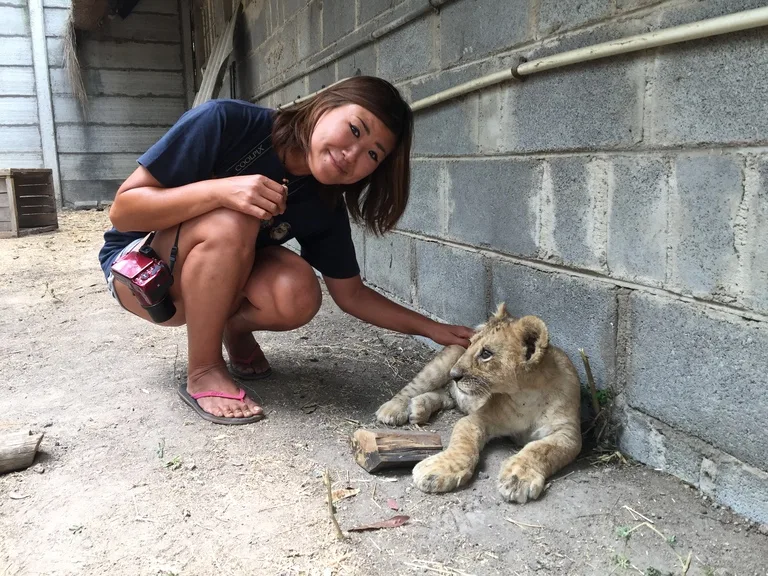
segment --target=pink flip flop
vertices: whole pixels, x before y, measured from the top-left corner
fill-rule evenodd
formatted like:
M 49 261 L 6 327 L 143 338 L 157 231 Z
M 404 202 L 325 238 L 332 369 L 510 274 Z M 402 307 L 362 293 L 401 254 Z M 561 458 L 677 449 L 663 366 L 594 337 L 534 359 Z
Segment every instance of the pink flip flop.
M 262 372 L 243 372 L 235 368 L 234 363 L 251 366 L 253 362 L 261 351 L 260 347 L 257 345 L 249 358 L 243 359 L 234 358 L 231 354 L 229 355 L 230 361 L 230 373 L 235 377 L 241 380 L 250 381 L 254 381 L 263 379 L 269 377 L 272 373 L 271 367 Z
M 182 382 L 178 389 L 178 393 L 183 400 L 191 407 L 204 419 L 214 423 L 226 425 L 241 425 L 256 422 L 264 418 L 263 414 L 247 417 L 236 418 L 234 417 L 221 417 L 208 413 L 199 406 L 197 399 L 208 397 L 218 397 L 243 401 L 247 393 L 240 387 L 238 395 L 233 395 L 217 391 L 206 391 L 189 395 L 186 389 L 186 383 Z

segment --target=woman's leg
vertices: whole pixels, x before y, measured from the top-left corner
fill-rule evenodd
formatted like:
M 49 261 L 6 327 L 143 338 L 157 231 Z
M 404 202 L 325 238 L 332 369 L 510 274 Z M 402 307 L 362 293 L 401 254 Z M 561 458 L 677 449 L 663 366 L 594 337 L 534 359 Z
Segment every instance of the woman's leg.
M 221 344 L 225 329 L 232 354 L 237 358 L 250 356 L 256 346 L 251 332 L 255 330 L 289 330 L 307 323 L 319 309 L 321 297 L 319 285 L 311 268 L 303 259 L 286 249 L 277 247 L 260 250 L 254 264 L 256 238 L 260 222 L 253 218 L 230 210 L 220 209 L 185 222 L 182 227 L 171 295 L 177 308 L 177 314 L 163 325 L 178 326 L 187 323 L 189 354 L 187 390 L 191 393 L 213 390 L 235 394 L 237 388 L 222 359 Z M 244 417 L 261 413 L 261 409 L 249 399 L 244 402 L 219 398 L 201 398 L 198 402 L 203 409 L 217 416 Z M 141 318 L 150 319 L 124 284 L 116 283 L 115 288 L 123 306 Z M 176 234 L 176 227 L 158 232 L 152 244 L 160 256 L 167 259 Z
M 224 341 L 230 354 L 230 358 L 241 372 L 261 373 L 267 370 L 269 366 L 251 333 L 258 330 L 283 331 L 297 328 L 309 322 L 316 314 L 320 307 L 322 298 L 320 286 L 312 268 L 303 258 L 283 247 L 269 247 L 258 251 L 252 272 L 243 289 L 244 298 L 238 310 L 229 320 L 224 333 Z M 243 359 L 251 359 L 250 364 L 242 364 Z
M 228 209 L 218 209 L 182 224 L 173 284 L 169 290 L 178 313 L 164 325 L 187 325 L 188 343 L 188 373 L 187 390 L 191 393 L 213 390 L 236 395 L 238 389 L 227 369 L 222 356 L 221 347 L 224 326 L 229 318 L 239 307 L 242 291 L 252 269 L 260 220 Z M 198 401 L 202 409 L 217 416 L 234 417 L 246 417 L 261 413 L 261 409 L 247 397 L 244 402 L 209 396 Z M 157 233 L 151 245 L 167 262 L 176 234 L 175 227 Z M 121 303 L 132 312 L 145 319 L 149 318 L 125 285 L 116 282 L 115 286 Z

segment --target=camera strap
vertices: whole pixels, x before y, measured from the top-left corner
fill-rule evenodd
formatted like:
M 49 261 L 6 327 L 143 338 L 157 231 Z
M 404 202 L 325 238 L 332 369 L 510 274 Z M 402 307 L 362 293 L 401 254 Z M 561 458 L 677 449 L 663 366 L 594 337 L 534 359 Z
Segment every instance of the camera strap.
M 172 282 L 174 277 L 172 275 L 176 260 L 178 251 L 178 245 L 180 233 L 181 223 L 178 226 L 174 242 L 170 252 L 169 261 L 169 273 L 171 277 Z M 156 230 L 150 233 L 141 249 L 146 248 L 153 253 L 155 253 L 150 246 L 156 234 Z

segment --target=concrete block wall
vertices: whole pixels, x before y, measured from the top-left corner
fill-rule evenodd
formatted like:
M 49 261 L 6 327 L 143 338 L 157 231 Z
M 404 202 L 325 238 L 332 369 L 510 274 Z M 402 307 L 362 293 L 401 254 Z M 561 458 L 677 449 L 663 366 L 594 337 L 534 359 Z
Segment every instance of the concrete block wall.
M 677 475 L 752 518 L 768 523 L 768 437 L 761 423 L 768 407 L 768 118 L 763 112 L 768 89 L 768 29 L 757 29 L 566 67 L 495 86 L 417 113 L 411 203 L 396 231 L 382 238 L 354 232 L 365 281 L 408 305 L 449 322 L 477 324 L 503 299 L 514 314 L 538 314 L 548 323 L 554 343 L 564 348 L 584 376 L 577 349 L 588 352 L 599 386 L 615 390 L 622 413 L 621 448 L 639 460 Z M 316 0 L 297 2 L 254 0 L 248 4 L 237 50 L 238 97 L 274 106 L 353 74 L 377 74 L 394 82 L 411 101 L 518 62 L 618 38 L 762 6 L 765 0 L 455 0 L 383 35 L 371 34 L 424 4 L 427 0 Z M 360 42 L 354 52 L 335 59 L 334 53 Z

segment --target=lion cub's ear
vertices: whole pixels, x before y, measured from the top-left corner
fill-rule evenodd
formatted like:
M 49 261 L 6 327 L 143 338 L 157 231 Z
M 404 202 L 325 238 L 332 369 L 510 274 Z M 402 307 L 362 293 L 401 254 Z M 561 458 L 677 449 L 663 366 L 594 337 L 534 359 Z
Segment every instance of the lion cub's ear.
M 509 315 L 507 311 L 505 302 L 503 302 L 498 305 L 496 312 L 494 314 L 494 318 L 498 320 L 505 320 L 509 318 Z
M 539 318 L 535 316 L 530 315 L 522 318 L 518 321 L 519 332 L 525 351 L 525 355 L 524 362 L 527 367 L 531 367 L 537 364 L 542 358 L 549 344 L 548 331 L 543 321 Z

